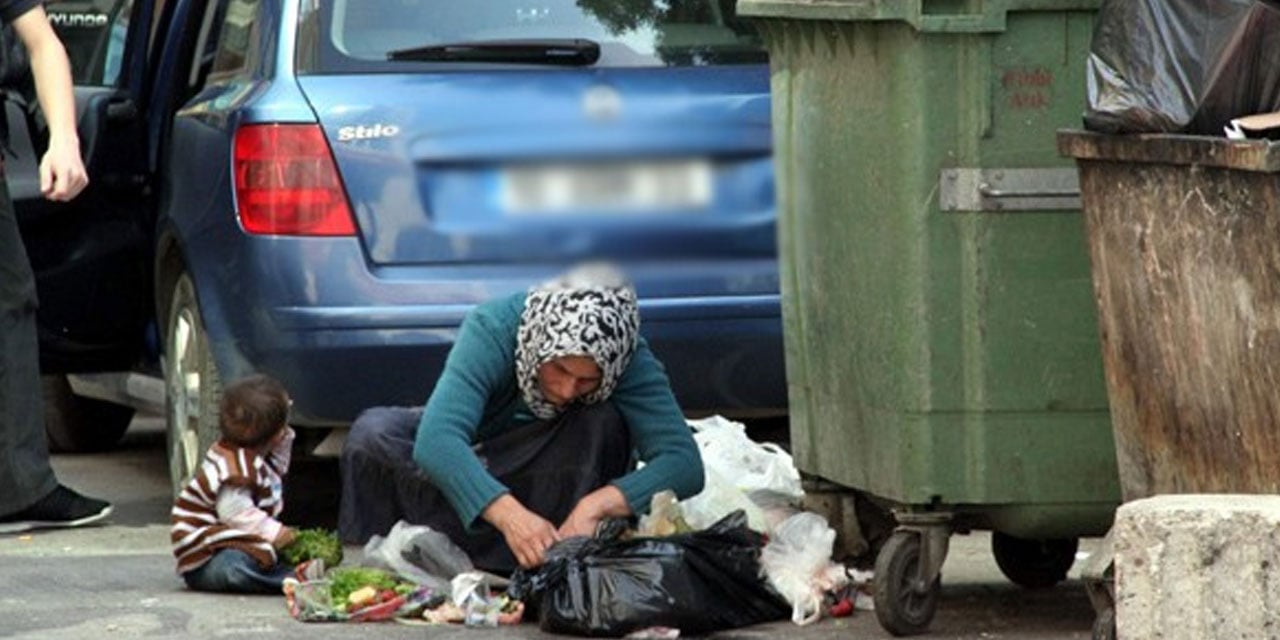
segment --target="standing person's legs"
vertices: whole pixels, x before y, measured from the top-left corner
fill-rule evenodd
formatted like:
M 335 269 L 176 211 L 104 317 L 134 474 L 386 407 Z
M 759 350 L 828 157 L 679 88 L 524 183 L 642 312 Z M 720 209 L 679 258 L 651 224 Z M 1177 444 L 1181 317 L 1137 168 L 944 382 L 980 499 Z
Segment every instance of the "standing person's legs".
M 182 576 L 189 588 L 199 591 L 231 593 L 280 594 L 283 586 L 283 580 L 292 574 L 293 568 L 286 564 L 278 563 L 270 569 L 262 569 L 252 557 L 245 552 L 234 549 L 222 549 L 214 554 L 207 563 L 187 573 Z
M 104 519 L 112 510 L 108 503 L 83 497 L 59 485 L 50 465 L 45 432 L 36 325 L 36 297 L 34 279 L 18 231 L 7 189 L 0 176 L 0 488 L 0 534 L 42 527 L 76 526 Z
M 51 493 L 58 485 L 49 463 L 46 436 L 43 424 L 42 392 L 37 371 L 38 353 L 34 339 L 34 312 L 18 309 L 0 309 L 0 485 L 6 488 L 0 492 L 0 514 L 12 514 L 31 506 L 41 498 Z

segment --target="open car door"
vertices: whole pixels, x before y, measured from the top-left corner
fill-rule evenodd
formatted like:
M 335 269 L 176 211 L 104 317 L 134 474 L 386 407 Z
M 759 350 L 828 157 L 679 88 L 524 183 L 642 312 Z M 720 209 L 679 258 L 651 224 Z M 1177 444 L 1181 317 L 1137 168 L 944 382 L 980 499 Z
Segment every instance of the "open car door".
M 5 171 L 15 205 L 18 222 L 36 276 L 40 306 L 38 317 L 42 370 L 45 374 L 128 369 L 136 364 L 142 354 L 151 317 L 151 253 L 154 218 L 149 200 L 144 120 L 140 106 L 145 98 L 147 47 L 153 0 L 79 0 L 47 2 L 46 10 L 68 53 L 74 75 L 79 134 L 90 186 L 69 203 L 54 203 L 41 197 L 37 164 L 47 144 L 47 130 L 40 115 L 19 92 L 10 91 L 4 106 L 11 140 L 5 154 Z

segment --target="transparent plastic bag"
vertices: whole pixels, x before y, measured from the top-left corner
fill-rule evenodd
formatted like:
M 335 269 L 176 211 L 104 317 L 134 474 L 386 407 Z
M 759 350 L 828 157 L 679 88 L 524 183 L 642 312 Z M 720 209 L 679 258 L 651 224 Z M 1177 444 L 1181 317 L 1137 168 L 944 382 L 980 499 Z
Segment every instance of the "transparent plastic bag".
M 649 511 L 640 517 L 637 531 L 638 535 L 648 537 L 660 537 L 689 532 L 692 528 L 687 522 L 683 514 L 683 510 L 673 491 L 669 490 L 664 490 L 655 494 L 651 499 Z
M 424 525 L 412 525 L 402 520 L 396 523 L 385 537 L 373 536 L 366 544 L 363 550 L 363 564 L 392 571 L 405 579 L 430 588 L 441 593 L 449 593 L 451 589 L 450 580 L 457 575 L 474 569 L 469 557 L 445 535 Z
M 792 605 L 792 621 L 800 625 L 807 625 L 821 618 L 824 593 L 844 587 L 849 582 L 844 567 L 831 561 L 836 533 L 820 515 L 810 512 L 801 512 L 790 517 L 778 525 L 761 555 L 761 567 L 770 585 Z
M 283 586 L 288 611 L 294 619 L 304 622 L 327 622 L 342 621 L 347 618 L 344 612 L 339 611 L 334 607 L 330 593 L 330 582 L 325 579 L 302 581 L 291 578 L 285 578 Z
M 686 520 L 693 529 L 705 529 L 728 514 L 739 510 L 744 512 L 749 527 L 757 531 L 765 531 L 767 526 L 763 513 L 728 477 L 713 467 L 705 466 L 705 482 L 703 491 L 681 503 L 681 508 Z

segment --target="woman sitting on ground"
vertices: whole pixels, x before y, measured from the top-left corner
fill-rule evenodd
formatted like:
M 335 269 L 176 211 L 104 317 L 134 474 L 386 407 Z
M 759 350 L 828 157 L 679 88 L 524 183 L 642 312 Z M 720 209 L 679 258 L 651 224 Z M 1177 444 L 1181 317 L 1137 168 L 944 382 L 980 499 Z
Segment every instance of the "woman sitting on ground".
M 613 268 L 593 266 L 579 268 L 541 286 L 478 306 L 467 315 L 425 408 L 383 407 L 367 410 L 353 425 L 341 457 L 342 493 L 339 532 L 347 543 L 363 543 L 375 534 L 384 535 L 400 519 L 444 532 L 468 554 L 477 567 L 499 573 L 540 565 L 549 546 L 568 536 L 591 535 L 604 518 L 628 516 L 646 510 L 653 494 L 668 488 L 684 499 L 702 490 L 703 470 L 700 455 L 662 367 L 640 335 L 635 291 Z M 635 458 L 646 464 L 635 470 Z

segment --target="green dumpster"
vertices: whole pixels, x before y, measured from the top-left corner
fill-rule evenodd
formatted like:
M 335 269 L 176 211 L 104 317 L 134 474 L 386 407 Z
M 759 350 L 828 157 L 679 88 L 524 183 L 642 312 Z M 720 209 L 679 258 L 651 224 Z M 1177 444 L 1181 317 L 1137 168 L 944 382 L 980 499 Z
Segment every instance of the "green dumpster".
M 876 569 L 877 616 L 896 635 L 924 631 L 935 613 L 940 569 L 951 532 L 991 528 L 996 560 L 1008 578 L 1032 587 L 1061 581 L 1074 559 L 1077 537 L 1106 534 L 1120 497 L 1076 171 L 1056 150 L 1055 130 L 1078 122 L 1084 103 L 1084 72 L 1098 0 L 738 0 L 738 14 L 754 18 L 770 52 L 787 372 L 795 460 L 802 470 L 876 497 L 894 508 L 899 527 L 879 552 Z

